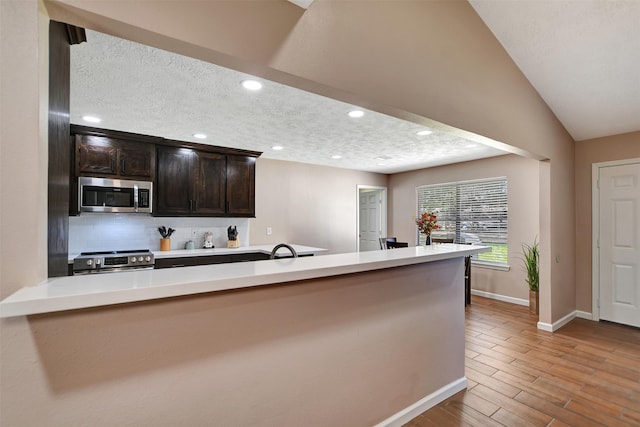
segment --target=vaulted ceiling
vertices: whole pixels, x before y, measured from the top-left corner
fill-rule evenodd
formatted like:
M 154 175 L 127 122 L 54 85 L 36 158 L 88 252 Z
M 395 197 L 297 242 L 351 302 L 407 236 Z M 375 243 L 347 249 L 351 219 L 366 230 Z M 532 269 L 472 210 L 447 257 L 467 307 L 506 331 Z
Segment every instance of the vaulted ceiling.
M 640 130 L 640 0 L 559 0 L 551 1 L 529 0 L 469 0 L 472 6 L 574 139 L 578 141 Z
M 232 70 L 102 34 L 88 31 L 89 42 L 72 47 L 71 100 L 71 122 L 81 124 L 83 115 L 99 115 L 103 120 L 100 127 L 265 152 L 262 157 L 385 173 L 392 173 L 507 154 L 499 149 L 437 129 L 428 129 L 416 124 L 262 79 L 263 89 L 252 93 L 241 87 L 240 81 L 253 77 Z M 470 0 L 472 6 L 576 141 L 640 130 L 640 1 L 632 0 L 514 0 L 510 1 Z M 290 0 L 302 7 L 313 7 L 312 0 Z M 355 109 L 364 111 L 362 118 L 351 118 L 346 114 Z M 194 133 L 206 133 L 206 140 L 194 140 Z M 432 131 L 429 135 L 416 134 L 426 130 Z

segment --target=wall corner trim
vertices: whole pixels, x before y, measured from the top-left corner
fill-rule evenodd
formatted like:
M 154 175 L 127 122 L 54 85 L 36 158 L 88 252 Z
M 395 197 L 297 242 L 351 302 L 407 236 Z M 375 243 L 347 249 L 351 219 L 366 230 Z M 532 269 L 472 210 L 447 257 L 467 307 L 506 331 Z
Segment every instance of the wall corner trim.
M 400 427 L 429 409 L 459 392 L 467 388 L 467 380 L 465 376 L 450 383 L 428 395 L 411 405 L 405 408 L 388 418 L 373 427 Z

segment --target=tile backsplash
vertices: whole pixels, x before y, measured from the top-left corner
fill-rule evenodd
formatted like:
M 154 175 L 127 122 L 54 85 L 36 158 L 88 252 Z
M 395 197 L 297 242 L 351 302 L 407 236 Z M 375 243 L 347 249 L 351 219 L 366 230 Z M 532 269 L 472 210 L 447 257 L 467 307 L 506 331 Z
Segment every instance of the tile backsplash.
M 84 213 L 80 215 L 69 218 L 69 245 L 68 249 L 70 255 L 88 251 L 147 249 L 154 251 L 159 251 L 161 237 L 157 228 L 163 226 L 177 230 L 171 235 L 171 250 L 184 249 L 186 241 L 193 240 L 196 248 L 202 247 L 205 232 L 213 232 L 215 247 L 227 247 L 227 226 L 236 226 L 238 230 L 241 246 L 249 246 L 249 218 L 206 218 L 184 217 L 154 217 L 149 215 L 133 214 L 118 214 Z

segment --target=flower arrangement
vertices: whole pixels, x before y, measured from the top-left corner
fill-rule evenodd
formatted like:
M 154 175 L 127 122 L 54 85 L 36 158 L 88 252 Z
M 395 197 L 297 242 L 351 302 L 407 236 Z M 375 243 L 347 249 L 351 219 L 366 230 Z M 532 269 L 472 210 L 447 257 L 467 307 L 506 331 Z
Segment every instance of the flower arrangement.
M 431 235 L 432 230 L 438 229 L 441 227 L 437 223 L 437 218 L 435 212 L 427 212 L 422 213 L 420 217 L 415 221 L 420 231 L 427 236 Z

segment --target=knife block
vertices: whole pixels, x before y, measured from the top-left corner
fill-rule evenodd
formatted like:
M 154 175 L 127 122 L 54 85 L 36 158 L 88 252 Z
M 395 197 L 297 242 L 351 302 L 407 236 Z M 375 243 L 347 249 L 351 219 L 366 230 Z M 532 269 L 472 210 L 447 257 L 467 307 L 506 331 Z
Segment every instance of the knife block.
M 240 243 L 239 236 L 238 237 L 237 235 L 236 240 L 228 240 L 227 243 L 227 247 L 230 248 L 238 248 L 240 247 Z

